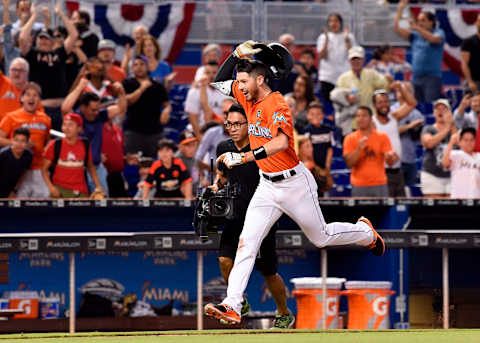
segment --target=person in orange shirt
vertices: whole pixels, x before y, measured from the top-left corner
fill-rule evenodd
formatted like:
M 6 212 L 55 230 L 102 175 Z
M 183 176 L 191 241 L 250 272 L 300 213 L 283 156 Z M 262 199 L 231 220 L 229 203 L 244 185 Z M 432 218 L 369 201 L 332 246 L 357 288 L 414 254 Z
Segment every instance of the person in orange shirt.
M 345 137 L 343 154 L 347 167 L 351 168 L 352 196 L 359 197 L 389 197 L 385 167 L 385 161 L 388 165 L 392 165 L 399 160 L 399 156 L 393 151 L 388 135 L 379 131 L 375 130 L 372 117 L 373 115 L 371 108 L 364 106 L 359 106 L 356 113 L 355 117 L 357 121 L 358 130 L 349 134 Z
M 116 44 L 111 40 L 106 39 L 102 40 L 98 43 L 98 50 L 97 55 L 100 60 L 104 65 L 105 69 L 107 72 L 108 77 L 117 82 L 121 82 L 125 79 L 126 75 L 123 69 L 115 65 L 114 64 L 115 54 L 115 50 Z
M 7 114 L 0 123 L 0 146 L 10 145 L 16 128 L 21 127 L 29 129 L 30 133 L 29 147 L 32 151 L 34 156 L 31 166 L 19 188 L 17 194 L 17 198 L 48 198 L 49 192 L 41 173 L 41 169 L 43 162 L 42 154 L 50 135 L 49 132 L 51 128 L 51 119 L 44 113 L 37 110 L 39 104 L 41 100 L 41 89 L 39 85 L 33 82 L 29 82 L 23 89 L 20 100 L 22 104 L 22 108 Z
M 29 71 L 29 64 L 24 58 L 19 57 L 12 60 L 9 70 L 9 78 L 0 71 L 0 122 L 6 114 L 22 107 L 20 100 L 21 94 L 24 87 L 28 81 Z M 41 103 L 38 104 L 38 110 L 43 112 L 43 107 Z
M 339 222 L 327 224 L 319 207 L 316 183 L 311 173 L 298 159 L 294 148 L 292 115 L 282 95 L 278 92 L 272 92 L 267 83 L 269 77 L 281 78 L 288 74 L 293 66 L 293 58 L 285 47 L 277 43 L 265 45 L 248 40 L 240 45 L 221 67 L 212 85 L 228 96 L 233 95 L 242 106 L 247 114 L 248 130 L 251 152 L 227 152 L 219 156 L 216 163 L 223 163 L 228 169 L 255 160 L 260 170 L 260 182 L 249 204 L 240 239 L 234 265 L 228 280 L 227 296 L 222 303 L 216 305 L 211 303 L 205 306 L 205 315 L 230 323 L 239 323 L 243 297 L 261 242 L 283 213 L 289 215 L 299 226 L 313 244 L 318 247 L 336 245 L 357 244 L 369 247 L 376 256 L 384 255 L 385 247 L 383 240 L 376 232 L 368 219 L 361 217 L 356 224 Z M 276 316 L 274 324 L 275 328 L 291 328 L 295 319 L 290 313 Z M 236 67 L 236 80 L 230 80 Z M 257 60 L 247 59 L 252 55 L 257 55 Z

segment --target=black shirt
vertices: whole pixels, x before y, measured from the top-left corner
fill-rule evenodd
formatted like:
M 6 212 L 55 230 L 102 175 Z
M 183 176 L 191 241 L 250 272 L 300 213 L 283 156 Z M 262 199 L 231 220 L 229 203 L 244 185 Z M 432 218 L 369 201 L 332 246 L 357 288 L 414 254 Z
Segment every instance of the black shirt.
M 182 160 L 178 158 L 173 158 L 172 165 L 171 167 L 167 169 L 160 160 L 155 161 L 151 167 L 148 175 L 146 181 L 150 186 L 156 181 L 156 190 L 155 197 L 160 198 L 172 198 L 176 197 L 180 198 L 184 198 L 184 196 L 180 190 L 181 185 L 188 182 L 191 182 L 190 174 Z
M 325 168 L 326 161 L 328 149 L 332 148 L 333 136 L 333 131 L 331 127 L 324 125 L 319 126 L 321 127 L 316 127 L 310 124 L 305 127 L 305 134 L 309 136 L 312 142 L 313 146 L 313 151 L 315 164 L 321 168 Z
M 259 168 L 255 162 L 248 162 L 248 163 L 237 166 L 233 168 L 229 169 L 222 163 L 218 163 L 218 168 L 226 177 L 229 183 L 237 185 L 239 192 L 236 204 L 236 211 L 241 212 L 242 214 L 246 213 L 247 208 L 250 201 L 254 194 L 259 182 Z M 249 145 L 240 150 L 235 145 L 232 139 L 228 139 L 219 143 L 217 146 L 217 157 L 226 152 L 233 152 L 238 153 L 243 152 L 247 152 L 251 150 Z
M 42 99 L 61 98 L 65 97 L 68 92 L 66 76 L 66 65 L 67 55 L 63 46 L 50 52 L 41 52 L 34 48 L 30 49 L 25 58 L 29 63 L 30 67 L 29 80 L 37 83 L 41 86 L 42 92 Z
M 169 100 L 167 92 L 163 84 L 151 79 L 152 85 L 144 91 L 138 100 L 132 105 L 128 106 L 126 118 L 124 125 L 124 129 L 140 133 L 151 134 L 162 133 L 163 128 L 160 122 L 160 118 L 163 103 Z M 123 85 L 127 94 L 132 93 L 140 87 L 140 83 L 133 77 L 124 80 Z
M 480 39 L 476 33 L 475 35 L 468 38 L 463 41 L 461 46 L 461 50 L 470 53 L 469 67 L 470 69 L 472 79 L 480 83 L 480 65 L 478 61 L 480 60 Z
M 25 171 L 29 169 L 33 159 L 33 155 L 31 151 L 25 150 L 21 157 L 17 159 L 13 154 L 10 145 L 0 149 L 0 197 L 4 198 L 8 197 L 11 191 L 13 191 L 19 179 Z

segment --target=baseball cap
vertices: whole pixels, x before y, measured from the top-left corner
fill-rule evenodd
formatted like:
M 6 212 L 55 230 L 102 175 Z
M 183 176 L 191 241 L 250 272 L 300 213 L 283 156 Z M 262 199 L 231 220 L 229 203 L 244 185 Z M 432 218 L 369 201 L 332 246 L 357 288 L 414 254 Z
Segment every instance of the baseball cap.
M 98 44 L 98 50 L 106 49 L 110 49 L 115 50 L 116 46 L 116 45 L 113 41 L 108 39 L 103 39 L 105 40 L 101 40 Z
M 81 116 L 79 114 L 75 113 L 67 113 L 63 118 L 64 122 L 66 120 L 71 120 L 77 123 L 78 126 L 81 127 L 83 126 L 83 120 Z
M 436 105 L 441 104 L 445 105 L 450 111 L 451 109 L 451 107 L 449 101 L 446 99 L 443 98 L 436 100 L 433 104 L 434 109 Z
M 180 133 L 179 138 L 179 144 L 187 144 L 191 142 L 196 141 L 198 140 L 194 134 L 194 133 L 188 130 L 184 130 L 184 131 Z
M 37 34 L 37 38 L 40 37 L 45 37 L 49 39 L 52 39 L 52 33 L 50 29 L 42 28 Z
M 364 58 L 365 56 L 365 50 L 360 46 L 355 46 L 351 48 L 350 48 L 348 52 L 348 57 L 349 59 L 358 58 Z

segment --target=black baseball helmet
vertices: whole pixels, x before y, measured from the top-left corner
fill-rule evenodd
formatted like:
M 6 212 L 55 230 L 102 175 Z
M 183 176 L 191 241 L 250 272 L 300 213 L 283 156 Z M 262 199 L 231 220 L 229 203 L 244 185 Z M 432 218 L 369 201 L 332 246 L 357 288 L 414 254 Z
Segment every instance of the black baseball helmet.
M 255 45 L 254 44 L 254 48 L 259 48 L 263 50 L 256 54 L 255 53 L 255 58 L 263 63 L 268 66 L 270 72 L 273 79 L 281 79 L 285 78 L 292 69 L 294 65 L 294 61 L 292 56 L 288 50 L 282 44 L 278 43 L 272 43 L 266 44 L 260 43 Z

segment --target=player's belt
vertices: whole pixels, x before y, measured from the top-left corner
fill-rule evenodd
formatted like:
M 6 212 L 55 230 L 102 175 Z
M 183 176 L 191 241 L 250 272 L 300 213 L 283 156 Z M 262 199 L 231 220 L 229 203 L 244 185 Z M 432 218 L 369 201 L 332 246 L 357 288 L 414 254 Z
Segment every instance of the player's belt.
M 262 176 L 266 179 L 272 182 L 278 182 L 286 179 L 289 177 L 296 175 L 296 171 L 295 170 L 291 170 L 287 173 L 290 175 L 278 174 L 280 175 L 270 176 L 264 173 L 262 173 Z

